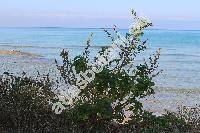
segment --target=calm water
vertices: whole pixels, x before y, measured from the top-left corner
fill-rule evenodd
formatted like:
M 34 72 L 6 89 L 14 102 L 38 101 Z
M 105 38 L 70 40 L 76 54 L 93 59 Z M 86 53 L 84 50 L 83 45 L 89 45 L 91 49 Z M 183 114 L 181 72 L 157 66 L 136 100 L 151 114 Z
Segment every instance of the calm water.
M 154 51 L 158 48 L 162 48 L 162 52 L 160 62 L 160 69 L 163 69 L 164 71 L 157 81 L 157 85 L 166 87 L 187 88 L 200 88 L 200 31 L 187 31 L 153 30 L 147 30 L 144 37 L 149 39 L 148 44 L 148 53 Z M 56 28 L 0 28 L 0 49 L 13 50 L 18 50 L 38 54 L 43 56 L 48 59 L 59 58 L 59 52 L 64 48 L 68 49 L 73 57 L 76 54 L 81 52 L 88 36 L 92 31 L 94 34 L 92 45 L 93 56 L 97 52 L 100 46 L 109 46 L 110 42 L 103 31 L 100 29 L 78 29 Z M 126 30 L 121 30 L 122 34 L 126 32 Z

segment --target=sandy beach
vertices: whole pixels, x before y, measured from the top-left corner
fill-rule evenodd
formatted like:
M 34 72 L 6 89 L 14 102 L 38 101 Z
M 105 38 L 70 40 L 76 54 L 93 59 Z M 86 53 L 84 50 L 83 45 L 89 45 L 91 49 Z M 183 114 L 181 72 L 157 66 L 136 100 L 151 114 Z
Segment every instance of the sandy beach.
M 23 52 L 15 50 L 0 50 L 0 55 L 7 55 L 20 56 L 33 57 L 41 57 L 43 56 L 35 54 L 24 52 Z

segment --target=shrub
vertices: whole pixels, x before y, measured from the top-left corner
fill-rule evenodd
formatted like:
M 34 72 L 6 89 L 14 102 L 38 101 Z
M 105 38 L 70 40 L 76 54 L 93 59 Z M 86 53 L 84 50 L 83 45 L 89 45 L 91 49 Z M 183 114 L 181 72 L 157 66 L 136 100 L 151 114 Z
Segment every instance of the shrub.
M 60 94 L 65 96 L 69 98 L 65 99 L 68 103 L 69 99 L 72 101 L 72 105 L 67 106 L 70 111 L 73 120 L 79 125 L 85 126 L 92 131 L 94 130 L 96 131 L 105 128 L 102 123 L 111 122 L 122 123 L 126 117 L 125 111 L 131 112 L 130 118 L 138 118 L 139 119 L 142 112 L 142 104 L 138 99 L 143 98 L 148 95 L 154 94 L 153 86 L 154 86 L 153 78 L 160 72 L 156 72 L 156 68 L 159 66 L 157 62 L 160 54 L 159 49 L 154 56 L 149 58 L 149 61 L 145 61 L 143 64 L 135 65 L 135 60 L 140 52 L 145 51 L 146 47 L 146 40 L 142 42 L 141 38 L 144 33 L 144 29 L 152 25 L 149 21 L 138 17 L 136 13 L 133 10 L 132 14 L 134 17 L 135 25 L 129 29 L 129 33 L 126 33 L 125 37 L 121 36 L 115 26 L 113 29 L 116 34 L 115 37 L 111 35 L 108 30 L 104 29 L 104 30 L 108 36 L 112 41 L 112 46 L 116 48 L 115 50 L 109 47 L 103 47 L 101 51 L 99 51 L 99 56 L 94 58 L 92 61 L 89 56 L 90 51 L 89 51 L 92 34 L 87 42 L 87 46 L 84 51 L 82 55 L 77 55 L 74 59 L 70 59 L 67 51 L 63 50 L 61 54 L 62 59 L 63 63 L 61 65 L 56 61 L 58 69 L 65 82 L 71 90 L 76 90 L 78 94 L 73 97 L 69 94 Z M 87 82 L 83 82 L 84 79 Z
M 49 105 L 54 96 L 54 94 L 52 91 L 51 83 L 50 82 L 48 76 L 44 76 L 43 79 L 39 80 L 30 78 L 25 76 L 20 77 L 12 76 L 14 75 L 8 73 L 4 73 L 3 77 L 0 80 L 0 126 L 2 130 L 9 132 L 41 132 L 54 131 L 57 127 L 56 122 L 60 122 L 58 121 L 60 120 L 55 118 L 57 117 L 51 109 Z
M 136 129 L 140 132 L 147 133 L 161 133 L 159 132 L 168 133 L 185 133 L 189 131 L 190 131 L 191 128 L 190 127 L 186 122 L 185 120 L 177 116 L 179 115 L 175 114 L 177 113 L 167 112 L 161 116 L 156 116 L 149 112 L 147 112 L 145 111 L 142 115 L 142 120 L 140 121 L 134 121 L 136 122 L 131 124 L 136 125 L 137 125 L 138 129 Z
M 189 125 L 190 125 L 191 129 L 191 131 L 196 133 L 200 131 L 200 107 L 198 104 L 196 107 L 190 108 L 185 106 L 181 107 L 179 107 L 179 112 L 177 114 L 178 117 L 182 119 L 184 119 L 185 122 Z

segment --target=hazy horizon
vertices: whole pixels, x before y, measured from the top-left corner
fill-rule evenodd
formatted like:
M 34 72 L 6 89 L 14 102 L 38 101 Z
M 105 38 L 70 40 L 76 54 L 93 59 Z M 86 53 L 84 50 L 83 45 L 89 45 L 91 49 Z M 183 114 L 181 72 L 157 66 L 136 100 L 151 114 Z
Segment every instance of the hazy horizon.
M 15 26 L 14 28 L 13 26 L 7 27 L 1 27 L 0 25 L 0 28 L 9 28 L 7 29 L 12 28 L 10 29 L 15 28 L 20 28 L 18 29 L 23 28 L 53 28 L 51 29 L 55 28 L 72 29 L 111 29 L 114 27 L 64 27 L 52 26 L 48 27 L 50 26 L 31 26 L 17 27 Z M 151 27 L 153 28 L 148 28 L 144 30 L 156 30 L 171 31 L 200 31 L 200 29 L 173 29 L 161 28 L 157 28 Z M 120 28 L 118 27 L 119 30 L 128 30 L 128 28 Z
M 116 24 L 118 27 L 123 29 L 128 27 L 131 22 L 131 9 L 135 9 L 138 13 L 138 14 L 146 16 L 153 22 L 154 26 L 152 29 L 161 29 L 184 30 L 191 30 L 200 29 L 200 8 L 197 6 L 200 5 L 200 1 L 196 0 L 179 0 L 175 1 L 171 0 L 166 1 L 156 0 L 148 1 L 142 0 L 138 1 L 128 0 L 124 1 L 104 0 L 99 1 L 85 0 L 84 1 L 78 0 L 69 1 L 61 0 L 57 1 L 53 0 L 28 0 L 30 1 L 23 0 L 11 1 L 13 0 L 0 1 L 0 27 L 55 27 L 78 28 L 94 28 L 111 27 Z

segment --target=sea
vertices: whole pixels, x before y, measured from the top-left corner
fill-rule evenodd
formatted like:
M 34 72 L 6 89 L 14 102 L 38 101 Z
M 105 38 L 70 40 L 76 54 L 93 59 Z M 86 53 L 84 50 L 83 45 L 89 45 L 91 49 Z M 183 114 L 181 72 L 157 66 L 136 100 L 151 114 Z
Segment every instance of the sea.
M 162 70 L 162 72 L 156 79 L 155 77 L 156 86 L 162 87 L 183 88 L 187 88 L 200 89 L 200 30 L 177 30 L 155 29 L 148 29 L 150 30 L 145 30 L 145 34 L 142 38 L 143 40 L 148 39 L 147 44 L 147 51 L 143 54 L 147 57 L 149 57 L 145 55 L 153 55 L 158 48 L 161 48 L 161 55 L 159 61 L 159 70 Z M 111 40 L 107 36 L 103 30 L 98 28 L 69 28 L 53 27 L 21 28 L 0 28 L 0 50 L 15 50 L 35 54 L 39 55 L 48 60 L 56 59 L 60 59 L 60 53 L 63 48 L 69 51 L 72 58 L 77 55 L 82 53 L 86 44 L 87 39 L 92 32 L 93 34 L 93 38 L 91 44 L 91 51 L 92 57 L 96 55 L 102 46 L 111 46 Z M 119 32 L 123 35 L 129 31 L 126 29 L 120 29 Z M 108 29 L 111 33 L 112 33 L 112 29 Z

